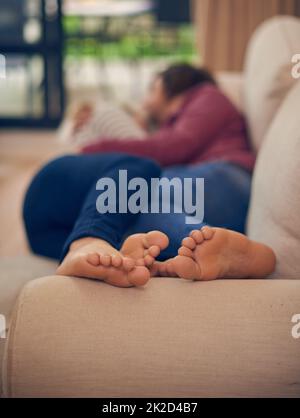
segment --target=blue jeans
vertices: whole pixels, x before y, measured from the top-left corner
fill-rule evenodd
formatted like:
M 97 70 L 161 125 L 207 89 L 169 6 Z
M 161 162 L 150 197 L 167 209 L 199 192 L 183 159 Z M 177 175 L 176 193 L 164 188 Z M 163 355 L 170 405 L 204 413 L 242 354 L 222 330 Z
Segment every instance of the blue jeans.
M 221 161 L 201 164 L 194 166 L 178 166 L 163 170 L 153 161 L 124 154 L 97 154 L 93 155 L 75 155 L 62 157 L 48 163 L 34 178 L 27 192 L 24 203 L 23 214 L 28 240 L 34 253 L 56 259 L 62 259 L 73 241 L 88 236 L 104 239 L 116 248 L 120 248 L 124 239 L 132 233 L 145 232 L 159 230 L 166 233 L 170 239 L 170 247 L 159 256 L 161 260 L 175 256 L 183 238 L 187 236 L 191 230 L 199 228 L 206 224 L 244 232 L 245 223 L 250 196 L 251 176 L 247 171 L 233 164 Z M 144 178 L 150 187 L 151 178 L 165 177 L 170 178 L 205 178 L 205 220 L 197 225 L 186 225 L 186 213 L 176 214 L 134 214 L 129 212 L 125 214 L 115 213 L 99 214 L 96 208 L 96 200 L 100 193 L 96 189 L 96 184 L 99 179 L 105 177 L 113 179 L 118 187 L 119 170 L 127 170 L 128 180 L 138 177 Z M 128 199 L 133 192 L 128 192 Z
M 242 168 L 229 162 L 221 161 L 217 161 L 190 166 L 176 166 L 164 169 L 160 175 L 169 179 L 175 178 L 191 178 L 195 181 L 196 178 L 203 178 L 205 182 L 204 207 L 204 221 L 195 225 L 190 225 L 186 224 L 186 213 L 177 214 L 172 212 L 169 214 L 141 214 L 128 232 L 128 234 L 140 232 L 138 231 L 148 232 L 152 230 L 158 230 L 167 234 L 170 240 L 169 247 L 161 254 L 160 259 L 167 259 L 176 255 L 181 243 L 182 239 L 189 235 L 192 230 L 199 229 L 205 225 L 229 229 L 239 232 L 244 233 L 246 220 L 250 198 L 251 188 L 251 176 L 249 172 Z

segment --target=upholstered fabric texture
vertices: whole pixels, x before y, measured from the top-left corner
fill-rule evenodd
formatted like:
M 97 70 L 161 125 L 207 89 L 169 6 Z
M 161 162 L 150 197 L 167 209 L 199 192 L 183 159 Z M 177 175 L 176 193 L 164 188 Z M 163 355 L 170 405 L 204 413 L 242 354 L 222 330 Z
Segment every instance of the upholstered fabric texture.
M 5 366 L 5 396 L 20 397 L 81 397 L 146 397 L 259 396 L 300 396 L 300 361 L 299 341 L 292 338 L 292 318 L 300 306 L 300 281 L 269 280 L 245 281 L 190 282 L 179 279 L 155 278 L 144 288 L 121 289 L 96 281 L 55 276 L 32 281 L 27 284 L 21 294 L 14 312 L 7 348 Z
M 5 316 L 7 329 L 9 329 L 11 314 L 12 311 L 22 287 L 29 281 L 38 277 L 55 273 L 56 263 L 44 258 L 28 255 L 29 256 L 11 257 L 2 257 L 0 261 L 0 313 Z M 4 350 L 5 339 L 0 339 L 0 376 L 2 369 L 2 362 Z M 2 391 L 1 379 L 0 380 L 0 398 Z
M 300 52 L 300 19 L 292 17 L 285 16 L 283 17 L 276 17 L 262 24 L 253 36 L 248 47 L 245 68 L 244 101 L 244 108 L 249 125 L 253 146 L 255 150 L 259 149 L 269 126 L 279 107 L 289 91 L 296 82 L 296 79 L 292 77 L 292 67 L 293 69 L 292 57 Z
M 243 94 L 244 74 L 239 72 L 217 72 L 216 75 L 216 79 L 219 86 L 222 90 L 232 102 L 240 111 L 244 112 L 243 105 L 244 107 Z
M 276 272 L 273 277 L 300 279 L 300 219 L 299 215 L 300 189 L 300 120 L 298 111 L 300 102 L 300 81 L 298 81 L 281 108 L 271 126 L 260 151 L 254 175 L 252 197 L 248 220 L 248 234 L 250 238 L 260 241 L 270 246 L 275 252 L 278 260 Z

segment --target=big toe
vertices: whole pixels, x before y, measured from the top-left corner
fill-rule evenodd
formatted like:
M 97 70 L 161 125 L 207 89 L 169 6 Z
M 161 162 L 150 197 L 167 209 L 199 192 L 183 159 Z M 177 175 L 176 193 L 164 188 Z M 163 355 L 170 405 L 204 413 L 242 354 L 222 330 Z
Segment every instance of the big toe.
M 100 263 L 100 258 L 99 254 L 95 252 L 96 253 L 91 253 L 87 254 L 87 255 L 86 259 L 88 263 L 95 267 L 100 265 L 101 261 Z
M 199 266 L 192 258 L 184 256 L 177 256 L 172 263 L 174 268 L 177 275 L 182 278 L 188 280 L 200 280 L 201 278 L 201 270 Z
M 152 247 L 159 247 L 160 250 L 163 250 L 168 247 L 169 243 L 169 239 L 167 235 L 162 232 L 158 231 L 152 231 L 144 235 L 143 243 L 146 249 L 148 249 Z
M 133 270 L 135 266 L 135 262 L 132 258 L 128 257 L 124 257 L 122 261 L 122 265 L 125 271 L 128 272 L 132 271 Z
M 148 282 L 150 278 L 150 274 L 149 270 L 145 267 L 140 266 L 136 266 L 128 275 L 128 281 L 134 286 L 143 286 Z
M 206 226 L 202 228 L 201 231 L 205 240 L 211 240 L 214 236 L 215 232 L 214 229 L 208 226 Z

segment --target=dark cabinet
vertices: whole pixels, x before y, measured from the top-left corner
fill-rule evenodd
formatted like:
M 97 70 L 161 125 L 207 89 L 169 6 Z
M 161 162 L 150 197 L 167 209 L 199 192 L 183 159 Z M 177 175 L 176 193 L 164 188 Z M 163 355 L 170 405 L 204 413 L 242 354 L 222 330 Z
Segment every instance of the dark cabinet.
M 63 71 L 63 38 L 60 0 L 0 0 L 0 55 L 1 59 L 0 96 L 0 126 L 25 126 L 49 127 L 58 125 L 62 117 L 64 104 Z

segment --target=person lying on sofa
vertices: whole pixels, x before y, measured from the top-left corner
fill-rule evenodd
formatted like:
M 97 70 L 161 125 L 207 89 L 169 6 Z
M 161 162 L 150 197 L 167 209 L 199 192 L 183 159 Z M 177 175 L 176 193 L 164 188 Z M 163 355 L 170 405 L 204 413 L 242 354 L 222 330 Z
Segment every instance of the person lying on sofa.
M 118 140 L 108 140 L 84 149 L 84 155 L 67 156 L 50 162 L 35 176 L 27 193 L 24 205 L 24 219 L 29 242 L 35 253 L 61 260 L 57 273 L 101 279 L 117 285 L 144 284 L 152 274 L 170 274 L 185 278 L 206 280 L 229 277 L 265 277 L 274 270 L 275 260 L 272 250 L 263 245 L 251 242 L 243 235 L 250 196 L 251 174 L 255 158 L 249 147 L 244 118 L 221 92 L 209 72 L 187 65 L 175 65 L 157 76 L 147 99 L 147 108 L 152 117 L 162 124 L 158 132 L 141 141 L 136 139 Z M 109 178 L 119 185 L 119 172 L 125 170 L 130 178 L 144 178 L 148 185 L 152 177 L 184 180 L 188 178 L 193 180 L 194 194 L 198 178 L 205 179 L 204 219 L 192 225 L 186 224 L 186 214 L 177 210 L 171 204 L 169 213 L 109 213 L 100 215 L 96 209 L 97 195 L 96 184 L 100 178 Z M 162 263 L 154 262 L 157 257 Z
M 190 279 L 203 280 L 231 277 L 265 277 L 274 270 L 275 260 L 272 250 L 262 244 L 250 242 L 243 234 L 250 196 L 251 174 L 255 158 L 249 147 L 244 118 L 218 88 L 213 78 L 207 71 L 183 64 L 173 66 L 157 76 L 146 101 L 146 107 L 150 116 L 162 125 L 158 131 L 144 140 L 130 139 L 125 140 L 109 139 L 84 149 L 82 155 L 67 156 L 50 162 L 35 177 L 27 193 L 24 206 L 24 219 L 29 242 L 34 253 L 62 260 L 57 273 L 100 279 L 119 286 L 142 285 L 154 274 L 168 274 Z M 170 213 L 109 213 L 99 214 L 96 207 L 97 197 L 96 183 L 102 178 L 111 178 L 118 187 L 119 173 L 125 169 L 129 178 L 144 178 L 148 185 L 153 177 L 182 180 L 192 179 L 194 190 L 197 179 L 205 179 L 204 218 L 192 225 L 186 224 L 186 213 L 174 209 L 174 201 L 170 206 Z M 157 257 L 161 262 L 154 262 Z
M 206 70 L 182 63 L 172 65 L 164 71 L 155 76 L 144 101 L 144 110 L 149 120 L 158 126 L 158 130 L 143 139 L 137 138 L 99 138 L 98 142 L 82 148 L 82 154 L 124 153 L 152 159 L 162 167 L 161 177 L 169 179 L 203 178 L 205 182 L 205 222 L 216 227 L 225 228 L 241 233 L 245 233 L 245 225 L 250 198 L 252 172 L 255 162 L 255 156 L 249 145 L 246 122 L 243 116 L 221 91 L 211 73 Z M 170 244 L 163 254 L 164 258 L 169 258 L 175 254 L 182 238 L 187 234 L 183 215 L 173 214 L 158 217 L 150 214 L 137 220 L 134 232 L 149 232 L 153 227 L 169 236 Z M 176 229 L 170 226 L 176 224 Z
M 243 167 L 249 171 L 253 168 L 255 157 L 249 145 L 245 120 L 241 114 L 221 91 L 211 73 L 204 69 L 195 67 L 184 64 L 174 64 L 155 77 L 143 102 L 143 107 L 136 119 L 145 128 L 149 130 L 149 126 L 154 124 L 158 127 L 155 132 L 143 138 L 123 138 L 102 137 L 93 140 L 91 144 L 81 148 L 82 153 L 109 152 L 121 152 L 153 159 L 164 167 L 182 164 L 197 164 L 210 161 L 228 161 Z M 88 122 L 88 115 L 85 109 L 85 116 L 80 121 L 80 125 Z
M 250 240 L 243 234 L 223 228 L 212 227 L 203 222 L 191 225 L 185 222 L 185 214 L 173 211 L 169 213 L 139 213 L 135 211 L 120 209 L 120 187 L 123 188 L 121 173 L 126 172 L 126 179 L 129 183 L 141 178 L 149 191 L 153 178 L 161 178 L 161 168 L 152 160 L 121 154 L 98 154 L 93 155 L 75 155 L 62 157 L 48 163 L 33 179 L 26 196 L 24 206 L 24 219 L 29 242 L 33 251 L 37 254 L 58 259 L 62 261 L 57 270 L 57 275 L 72 276 L 102 280 L 109 284 L 120 287 L 144 286 L 152 276 L 176 276 L 184 279 L 203 281 L 227 278 L 263 278 L 272 273 L 275 267 L 275 255 L 269 247 Z M 98 204 L 99 192 L 99 179 L 112 182 L 118 191 L 114 196 L 107 196 L 115 201 L 116 210 L 101 211 Z M 128 186 L 126 202 L 130 202 L 136 190 Z M 163 225 L 166 233 L 156 230 L 156 225 Z M 231 208 L 219 207 L 222 212 L 230 212 Z M 169 249 L 168 257 L 162 255 L 165 249 Z M 175 242 L 171 243 L 169 237 L 174 237 Z M 165 261 L 156 261 L 160 257 Z

